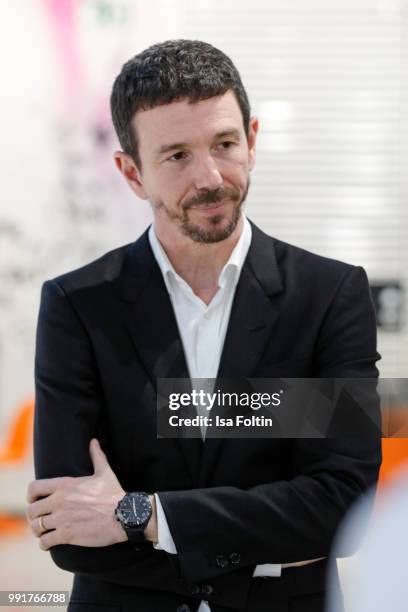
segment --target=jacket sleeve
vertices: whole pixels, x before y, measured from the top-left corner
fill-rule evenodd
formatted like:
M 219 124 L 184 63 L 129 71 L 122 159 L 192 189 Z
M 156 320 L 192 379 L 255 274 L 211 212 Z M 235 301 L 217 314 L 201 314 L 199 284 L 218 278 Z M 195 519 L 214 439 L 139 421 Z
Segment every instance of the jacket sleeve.
M 45 282 L 42 289 L 37 329 L 35 364 L 35 390 L 34 457 L 36 478 L 49 478 L 61 476 L 84 476 L 94 473 L 89 455 L 89 442 L 92 437 L 102 437 L 103 404 L 104 399 L 92 346 L 85 327 L 59 284 L 55 280 Z M 51 556 L 56 565 L 64 570 L 131 587 L 168 591 L 191 597 L 191 585 L 181 578 L 178 557 L 153 548 L 149 542 L 135 546 L 131 541 L 104 547 L 84 547 L 73 545 L 58 545 L 50 549 Z M 211 600 L 220 605 L 232 606 L 241 609 L 250 585 L 253 568 L 236 568 L 236 570 L 214 582 L 215 592 Z
M 286 563 L 328 556 L 337 527 L 352 503 L 367 489 L 376 484 L 381 460 L 381 431 L 374 427 L 369 436 L 316 439 L 297 439 L 292 441 L 293 478 L 259 485 L 246 490 L 234 487 L 222 487 L 181 491 L 160 492 L 160 497 L 179 556 L 183 573 L 189 580 L 201 580 L 221 575 L 229 570 L 230 565 L 219 562 L 234 553 L 236 562 L 241 566 L 266 563 Z M 346 272 L 332 301 L 328 306 L 315 348 L 315 378 L 375 378 L 379 375 L 375 363 L 379 356 L 376 350 L 376 322 L 366 275 L 362 268 L 352 268 Z M 379 422 L 379 398 L 374 392 L 371 402 L 372 419 Z

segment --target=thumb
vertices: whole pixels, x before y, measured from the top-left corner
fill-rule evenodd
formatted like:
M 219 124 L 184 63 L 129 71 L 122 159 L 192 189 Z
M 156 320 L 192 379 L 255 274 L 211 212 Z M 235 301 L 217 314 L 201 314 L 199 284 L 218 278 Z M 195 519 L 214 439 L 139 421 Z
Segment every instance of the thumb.
M 104 452 L 101 448 L 99 442 L 96 438 L 92 438 L 90 442 L 90 454 L 93 465 L 94 471 L 95 474 L 99 474 L 103 472 L 108 467 L 110 467 L 106 456 Z

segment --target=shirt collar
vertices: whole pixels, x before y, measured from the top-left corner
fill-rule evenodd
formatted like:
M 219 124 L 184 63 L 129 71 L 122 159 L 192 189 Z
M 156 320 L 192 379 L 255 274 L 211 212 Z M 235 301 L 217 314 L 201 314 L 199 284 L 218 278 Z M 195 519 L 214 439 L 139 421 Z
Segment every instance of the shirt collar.
M 251 225 L 243 213 L 243 228 L 240 236 L 228 260 L 224 266 L 220 274 L 218 283 L 221 288 L 224 288 L 229 278 L 231 279 L 234 288 L 238 282 L 239 276 L 250 246 L 252 238 L 252 232 Z M 153 224 L 149 227 L 148 237 L 153 253 L 162 273 L 166 286 L 168 292 L 171 293 L 171 286 L 169 278 L 171 274 L 177 282 L 182 285 L 188 285 L 177 273 L 171 263 L 163 247 L 157 237 Z

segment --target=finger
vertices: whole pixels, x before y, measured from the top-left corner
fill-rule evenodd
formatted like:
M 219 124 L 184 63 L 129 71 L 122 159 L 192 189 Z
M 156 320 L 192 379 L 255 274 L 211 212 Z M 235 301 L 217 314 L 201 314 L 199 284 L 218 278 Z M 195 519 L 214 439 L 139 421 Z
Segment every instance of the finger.
M 59 485 L 61 485 L 64 480 L 64 477 L 56 477 L 58 478 L 42 479 L 34 480 L 28 485 L 26 498 L 28 503 L 31 503 L 35 501 L 40 497 L 44 497 L 50 495 L 56 491 Z
M 93 465 L 95 474 L 101 474 L 109 465 L 107 458 L 104 452 L 101 448 L 99 442 L 95 437 L 90 442 L 90 452 L 91 458 Z
M 32 520 L 41 515 L 45 515 L 50 513 L 54 508 L 53 499 L 52 495 L 44 498 L 29 504 L 26 511 L 26 515 L 29 520 Z
M 48 531 L 56 528 L 56 520 L 54 514 L 49 514 L 47 515 L 43 515 L 32 520 L 30 525 L 33 533 L 36 537 L 41 537 L 44 533 Z
M 44 533 L 39 539 L 39 545 L 41 549 L 45 551 L 54 546 L 60 544 L 65 543 L 62 538 L 60 533 L 58 530 L 54 530 Z
M 38 517 L 33 520 L 29 521 L 31 530 L 33 534 L 36 537 L 40 537 L 47 530 L 42 528 L 40 522 L 39 517 Z M 42 520 L 45 528 L 45 526 L 44 517 Z

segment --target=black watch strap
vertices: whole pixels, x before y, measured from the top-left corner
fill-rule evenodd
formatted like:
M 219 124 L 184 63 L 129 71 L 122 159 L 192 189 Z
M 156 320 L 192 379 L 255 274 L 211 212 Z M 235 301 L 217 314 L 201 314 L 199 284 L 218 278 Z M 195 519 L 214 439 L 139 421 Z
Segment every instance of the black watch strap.
M 129 541 L 135 543 L 140 543 L 145 542 L 147 541 L 144 533 L 144 529 L 142 528 L 126 528 L 125 531 L 127 535 Z

